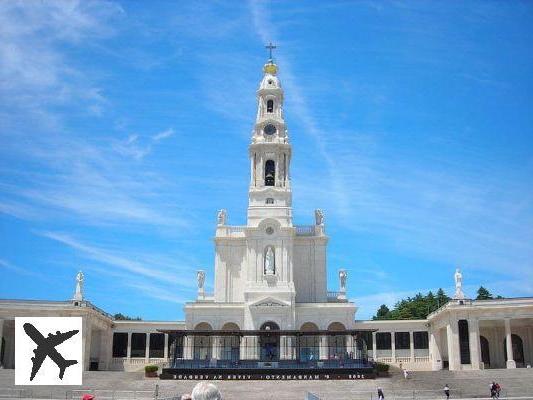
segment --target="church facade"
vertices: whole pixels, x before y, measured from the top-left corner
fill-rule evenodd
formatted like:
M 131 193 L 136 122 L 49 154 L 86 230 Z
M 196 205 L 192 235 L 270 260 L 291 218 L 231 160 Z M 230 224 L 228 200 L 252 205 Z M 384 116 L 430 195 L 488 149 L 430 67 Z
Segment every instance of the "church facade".
M 82 316 L 84 369 L 113 370 L 138 370 L 149 364 L 171 367 L 194 365 L 206 368 L 248 365 L 276 368 L 281 365 L 334 366 L 341 368 L 358 367 L 377 361 L 414 370 L 505 368 L 524 367 L 533 363 L 533 298 L 470 300 L 461 291 L 462 275 L 455 275 L 457 291 L 453 299 L 423 320 L 367 321 L 356 320 L 357 305 L 346 297 L 347 271 L 339 270 L 335 291 L 328 291 L 327 272 L 327 249 L 328 239 L 323 211 L 316 209 L 312 225 L 295 225 L 292 216 L 291 161 L 292 149 L 283 111 L 284 94 L 278 75 L 278 66 L 271 59 L 263 66 L 263 76 L 257 92 L 257 113 L 249 147 L 250 173 L 246 226 L 233 226 L 225 210 L 218 211 L 215 232 L 214 293 L 205 292 L 205 271 L 197 271 L 198 297 L 184 305 L 185 321 L 118 321 L 85 299 L 82 289 L 83 276 L 78 274 L 75 296 L 69 301 L 0 300 L 0 368 L 14 368 L 14 317 Z

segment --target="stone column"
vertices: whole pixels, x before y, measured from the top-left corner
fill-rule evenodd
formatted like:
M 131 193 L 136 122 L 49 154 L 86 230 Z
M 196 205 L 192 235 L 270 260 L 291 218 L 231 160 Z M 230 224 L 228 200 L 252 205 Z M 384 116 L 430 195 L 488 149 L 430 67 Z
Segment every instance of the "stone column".
M 255 360 L 259 359 L 258 346 L 258 337 L 254 336 L 243 336 L 241 340 L 240 347 L 240 358 L 244 360 Z
M 258 175 L 257 179 L 259 179 L 260 184 L 256 186 L 264 187 L 265 182 L 264 181 L 265 176 L 264 175 L 264 167 L 265 159 L 262 153 L 261 153 L 259 154 L 258 155 L 258 159 L 259 157 L 258 164 L 259 164 L 257 169 L 258 171 Z
M 128 335 L 127 344 L 127 356 L 126 356 L 129 362 L 129 359 L 131 359 L 131 350 L 132 336 L 132 332 L 128 332 L 127 335 Z
M 481 353 L 480 344 L 479 323 L 478 319 L 473 318 L 468 321 L 469 329 L 469 343 L 470 351 L 471 365 L 472 369 L 476 370 L 480 369 L 480 365 Z
M 88 335 L 85 341 L 84 356 L 84 370 L 89 370 L 90 366 L 91 356 L 92 334 L 92 330 L 89 329 L 87 333 L 88 333 Z
M 275 171 L 275 180 L 274 184 L 276 188 L 277 187 L 281 186 L 280 181 L 281 183 L 280 174 L 280 170 L 279 163 L 280 165 L 279 152 L 276 156 Z
M 101 331 L 100 336 L 100 343 L 99 366 L 99 370 L 109 370 L 112 357 L 112 353 L 113 333 L 110 328 L 107 330 Z
M 297 350 L 295 347 L 298 343 L 298 339 L 290 336 L 280 336 L 280 360 L 289 360 L 294 358 L 294 354 L 296 354 Z M 300 355 L 296 355 L 297 357 Z
M 280 336 L 279 339 L 279 359 L 281 360 L 285 360 L 287 357 L 286 352 L 287 354 L 287 337 L 285 336 Z
M 146 336 L 145 353 L 145 363 L 147 364 L 149 363 L 150 353 L 149 354 L 150 346 L 150 333 L 147 333 Z
M 460 370 L 459 352 L 458 329 L 457 320 L 451 320 L 446 328 L 447 332 L 448 356 L 449 370 Z
M 376 332 L 372 332 L 372 357 L 374 361 L 377 361 L 377 351 Z
M 193 359 L 194 353 L 194 348 L 193 350 L 194 344 L 194 338 L 191 336 L 184 336 L 183 339 L 183 358 L 187 360 L 189 360 Z
M 169 335 L 165 333 L 164 336 L 164 354 L 163 356 L 165 360 L 168 360 L 169 357 L 168 350 Z
M 516 368 L 516 364 L 513 358 L 514 358 L 512 343 L 511 324 L 510 326 L 511 321 L 510 318 L 505 318 L 505 327 L 506 345 L 507 359 L 506 366 L 509 370 L 510 369 Z
M 222 358 L 220 357 L 221 353 L 221 343 L 220 345 L 221 337 L 219 336 L 211 336 L 211 358 L 218 359 Z
M 327 360 L 328 358 L 328 337 L 325 335 L 320 335 L 319 340 L 319 359 L 322 360 Z
M 87 317 L 82 317 L 82 332 L 83 336 L 82 341 L 83 366 L 83 370 L 89 370 L 90 362 L 90 356 L 91 352 L 90 352 L 92 336 L 92 331 L 90 323 Z
M 412 331 L 409 332 L 410 340 L 410 362 L 413 363 L 415 362 L 415 358 L 414 339 L 414 332 Z
M 391 362 L 394 363 L 396 362 L 396 358 L 395 339 L 395 332 L 392 332 L 390 333 L 391 337 Z
M 242 336 L 241 338 L 240 336 L 239 351 L 239 356 L 240 360 L 244 360 L 248 359 L 248 347 L 247 349 L 248 343 L 248 339 L 246 336 Z
M 523 360 L 526 361 L 526 365 L 529 364 L 531 365 L 533 362 L 533 332 L 531 332 L 531 327 L 529 326 L 525 329 L 527 329 L 527 340 L 529 344 L 529 360 Z
M 440 334 L 437 332 L 430 332 L 430 354 L 432 365 L 432 370 L 442 370 L 442 358 L 439 347 L 440 341 Z
M 260 356 L 260 352 L 259 345 L 260 347 L 259 338 L 260 337 L 254 336 L 252 338 L 252 346 L 250 347 L 251 353 L 251 359 L 255 360 L 259 360 Z
M 354 358 L 357 356 L 355 356 L 356 352 L 355 345 L 355 341 L 352 335 L 346 335 L 346 349 L 349 358 Z M 350 354 L 353 354 L 353 356 L 351 357 L 350 356 Z
M 250 158 L 250 185 L 253 186 L 255 182 L 254 181 L 255 174 L 254 167 L 254 157 L 253 154 Z
M 4 324 L 4 320 L 2 319 L 0 319 L 0 353 L 1 355 L 2 347 L 3 329 Z M 1 360 L 0 361 L 0 369 L 4 368 L 3 367 Z M 5 350 L 4 351 L 5 353 Z

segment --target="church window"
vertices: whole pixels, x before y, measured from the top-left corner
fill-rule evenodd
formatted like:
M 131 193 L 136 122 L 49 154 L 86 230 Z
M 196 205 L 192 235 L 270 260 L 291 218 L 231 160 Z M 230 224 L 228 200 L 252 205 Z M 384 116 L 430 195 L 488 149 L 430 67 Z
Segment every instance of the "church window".
M 275 162 L 272 160 L 267 160 L 265 164 L 265 186 L 274 186 L 275 184 Z
M 113 335 L 112 351 L 113 357 L 127 357 L 128 334 L 127 333 L 119 332 L 115 332 Z
M 391 333 L 389 332 L 377 332 L 376 335 L 376 346 L 377 350 L 390 350 L 391 348 Z
M 418 331 L 413 333 L 414 347 L 416 349 L 428 349 L 429 347 L 429 343 L 428 332 L 426 331 Z
M 410 336 L 409 332 L 396 332 L 394 333 L 395 337 L 395 348 L 398 350 L 402 350 L 409 349 L 410 347 Z
M 149 347 L 149 357 L 152 358 L 163 358 L 164 356 L 164 334 L 162 333 L 151 333 L 149 336 L 149 342 L 150 340 Z
M 358 335 L 361 340 L 363 340 L 366 345 L 366 346 L 368 349 L 372 349 L 373 347 L 373 337 L 372 332 L 367 331 L 363 331 L 358 334 Z
M 271 99 L 270 98 L 267 102 L 267 111 L 268 113 L 272 113 L 273 111 L 274 105 L 274 101 Z
M 131 338 L 131 357 L 134 358 L 144 358 L 146 355 L 146 333 L 132 333 Z
M 266 200 L 266 204 L 274 204 L 274 199 L 272 198 L 267 198 Z

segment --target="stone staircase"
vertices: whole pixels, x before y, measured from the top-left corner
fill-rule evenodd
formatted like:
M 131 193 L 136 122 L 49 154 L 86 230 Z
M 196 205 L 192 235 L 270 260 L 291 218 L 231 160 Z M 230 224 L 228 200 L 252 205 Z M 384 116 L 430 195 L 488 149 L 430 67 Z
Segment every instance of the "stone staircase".
M 385 393 L 386 400 L 415 400 L 444 399 L 442 388 L 447 383 L 451 389 L 452 399 L 465 398 L 489 398 L 489 384 L 494 380 L 501 384 L 503 388 L 502 397 L 519 397 L 528 396 L 533 400 L 533 369 L 523 369 L 507 370 L 500 370 L 464 371 L 410 372 L 410 379 L 405 380 L 399 371 L 393 372 L 390 377 L 373 380 L 350 381 L 348 380 L 324 381 L 218 381 L 214 382 L 221 391 L 225 400 L 265 400 L 269 399 L 282 400 L 303 400 L 308 392 L 314 393 L 322 400 L 376 400 L 376 390 L 378 386 L 382 387 Z M 0 400 L 15 398 L 39 398 L 69 400 L 81 398 L 81 394 L 91 389 L 95 394 L 97 399 L 153 399 L 157 384 L 160 398 L 166 400 L 184 393 L 190 393 L 197 381 L 164 381 L 144 378 L 143 373 L 119 372 L 84 372 L 84 385 L 80 387 L 50 387 L 44 386 L 24 387 L 22 393 L 19 387 L 14 386 L 14 370 L 0 370 Z
M 470 371 L 418 371 L 410 372 L 410 378 L 406 380 L 401 373 L 393 374 L 391 378 L 391 389 L 397 392 L 402 390 L 419 392 L 421 396 L 424 391 L 437 390 L 440 395 L 434 397 L 442 397 L 442 389 L 446 384 L 451 388 L 452 397 L 458 398 L 477 397 L 489 397 L 490 393 L 490 384 L 494 381 L 499 383 L 502 388 L 501 397 L 508 397 L 533 396 L 533 369 L 523 369 L 493 369 Z

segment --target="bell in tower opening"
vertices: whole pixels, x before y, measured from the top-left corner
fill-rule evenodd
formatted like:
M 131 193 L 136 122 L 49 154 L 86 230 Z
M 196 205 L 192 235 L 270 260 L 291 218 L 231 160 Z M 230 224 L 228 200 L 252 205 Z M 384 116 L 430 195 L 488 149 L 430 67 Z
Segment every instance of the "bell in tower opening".
M 274 101 L 271 99 L 270 98 L 267 102 L 267 111 L 268 113 L 272 113 L 273 111 L 274 105 Z
M 265 186 L 275 186 L 275 164 L 273 160 L 267 160 L 265 164 Z

